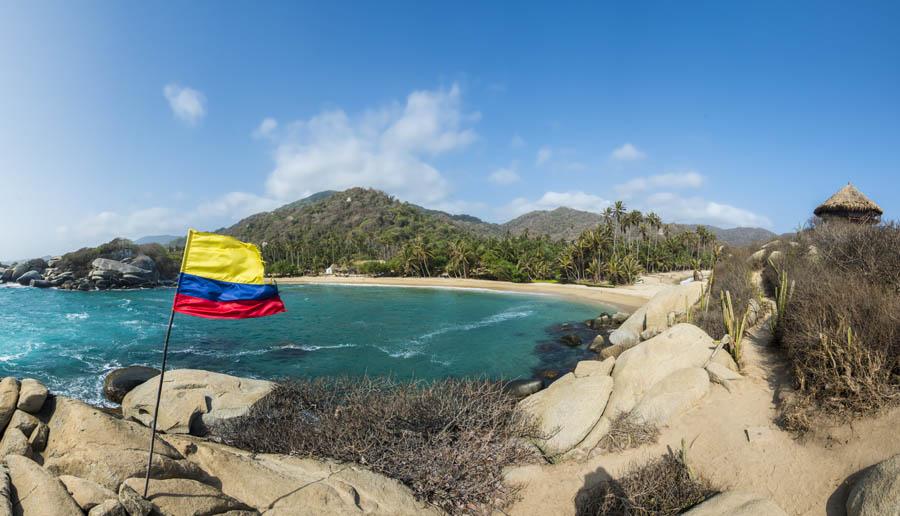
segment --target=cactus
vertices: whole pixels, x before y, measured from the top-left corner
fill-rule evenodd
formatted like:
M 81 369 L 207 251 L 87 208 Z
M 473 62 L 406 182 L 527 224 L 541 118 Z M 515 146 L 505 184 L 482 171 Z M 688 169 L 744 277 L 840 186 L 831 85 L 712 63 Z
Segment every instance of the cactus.
M 721 292 L 721 298 L 723 313 L 723 317 L 727 332 L 731 337 L 732 341 L 730 345 L 731 354 L 736 363 L 741 367 L 742 361 L 742 349 L 743 339 L 746 329 L 749 307 L 744 313 L 739 321 L 735 316 L 730 291 Z

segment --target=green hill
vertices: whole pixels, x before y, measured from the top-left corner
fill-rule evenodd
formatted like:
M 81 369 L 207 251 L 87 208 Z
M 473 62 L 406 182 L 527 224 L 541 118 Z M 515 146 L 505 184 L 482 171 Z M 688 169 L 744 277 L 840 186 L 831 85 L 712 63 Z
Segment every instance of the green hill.
M 401 201 L 375 189 L 354 188 L 341 192 L 322 192 L 269 212 L 252 215 L 221 231 L 238 238 L 265 246 L 293 242 L 323 242 L 334 262 L 344 257 L 356 255 L 363 257 L 386 259 L 392 257 L 403 244 L 419 236 L 434 240 L 451 240 L 472 233 L 479 235 L 499 234 L 500 230 L 473 217 L 455 217 L 443 212 L 425 209 L 419 206 Z
M 501 225 L 502 230 L 507 231 L 514 235 L 519 235 L 527 232 L 531 235 L 546 235 L 553 239 L 575 240 L 585 229 L 596 227 L 603 220 L 601 216 L 595 213 L 572 209 L 564 206 L 550 211 L 532 211 L 516 218 Z

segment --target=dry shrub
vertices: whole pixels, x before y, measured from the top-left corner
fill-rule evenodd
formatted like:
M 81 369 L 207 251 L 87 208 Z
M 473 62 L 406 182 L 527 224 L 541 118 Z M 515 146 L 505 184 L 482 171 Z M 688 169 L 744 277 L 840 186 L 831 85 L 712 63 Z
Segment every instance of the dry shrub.
M 515 400 L 504 392 L 501 382 L 448 379 L 431 383 L 398 381 L 388 378 L 341 378 L 295 380 L 279 384 L 274 391 L 255 404 L 247 416 L 218 427 L 212 431 L 228 444 L 257 452 L 277 453 L 358 463 L 401 482 L 411 488 L 418 499 L 426 501 L 450 513 L 487 513 L 511 501 L 514 492 L 502 484 L 501 473 L 504 467 L 533 460 L 533 451 L 522 444 L 522 439 L 538 436 L 536 425 L 517 410 Z
M 841 413 L 847 410 L 856 413 L 869 413 L 900 397 L 900 297 L 888 287 L 862 282 L 856 275 L 820 266 L 797 268 L 794 274 L 795 287 L 780 328 L 781 342 L 789 360 L 800 393 L 827 411 Z
M 608 433 L 599 441 L 598 448 L 610 452 L 618 452 L 648 444 L 656 443 L 660 433 L 657 426 L 646 422 L 636 417 L 631 413 L 621 412 L 612 421 Z
M 714 339 L 721 339 L 727 333 L 724 322 L 720 301 L 722 292 L 730 292 L 735 313 L 741 315 L 746 311 L 751 299 L 757 295 L 751 280 L 752 270 L 748 263 L 749 251 L 741 248 L 729 249 L 728 254 L 720 258 L 715 269 L 713 282 L 709 298 L 709 306 L 705 309 L 698 309 L 695 318 L 695 324 L 704 330 Z
M 642 465 L 634 466 L 620 479 L 605 481 L 591 488 L 584 489 L 576 499 L 576 509 L 578 516 L 623 515 L 676 515 L 705 500 L 716 493 L 709 482 L 693 475 L 681 456 L 669 451 L 666 455 Z
M 785 410 L 782 420 L 788 428 L 801 429 L 809 424 L 811 407 L 836 415 L 872 413 L 885 406 L 900 401 L 900 281 L 900 229 L 892 224 L 877 227 L 828 223 L 802 234 L 803 244 L 787 255 L 783 265 L 795 285 L 784 316 L 779 322 L 778 336 L 789 360 L 798 388 L 798 400 Z M 807 243 L 816 246 L 817 258 L 809 257 Z M 774 277 L 778 271 L 767 271 L 767 276 Z

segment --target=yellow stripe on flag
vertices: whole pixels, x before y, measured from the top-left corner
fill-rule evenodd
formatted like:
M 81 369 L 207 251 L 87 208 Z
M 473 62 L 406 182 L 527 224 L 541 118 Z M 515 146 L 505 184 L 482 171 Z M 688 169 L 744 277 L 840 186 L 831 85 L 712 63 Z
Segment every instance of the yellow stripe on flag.
M 247 284 L 264 284 L 264 266 L 260 251 L 255 245 L 243 242 L 228 236 L 190 230 L 187 238 L 181 272 L 215 280 Z

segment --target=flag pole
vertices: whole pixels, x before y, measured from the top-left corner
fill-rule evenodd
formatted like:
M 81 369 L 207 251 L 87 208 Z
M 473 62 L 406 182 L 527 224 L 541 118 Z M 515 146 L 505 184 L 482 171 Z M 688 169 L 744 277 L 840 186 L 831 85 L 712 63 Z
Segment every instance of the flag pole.
M 173 306 L 170 316 L 167 329 L 164 340 L 163 355 L 154 410 L 151 431 L 149 453 L 144 486 L 143 497 L 146 498 L 148 491 L 155 441 L 158 413 L 167 359 L 167 352 L 174 319 L 175 311 Z
M 153 417 L 151 427 L 150 443 L 143 495 L 145 499 L 148 493 L 156 433 L 158 414 L 167 360 L 167 354 L 175 313 L 175 303 L 182 279 L 181 272 L 184 268 L 184 261 L 189 248 L 193 230 L 190 230 L 188 234 L 183 252 L 181 269 L 180 270 L 171 312 L 164 340 L 163 354 Z

